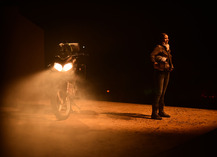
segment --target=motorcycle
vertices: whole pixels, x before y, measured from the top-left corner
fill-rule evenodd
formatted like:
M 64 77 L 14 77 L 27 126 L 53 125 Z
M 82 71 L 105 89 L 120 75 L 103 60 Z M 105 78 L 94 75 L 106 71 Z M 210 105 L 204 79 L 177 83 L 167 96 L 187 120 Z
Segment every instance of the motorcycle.
M 55 115 L 58 120 L 64 120 L 68 118 L 72 112 L 75 112 L 76 107 L 79 111 L 81 109 L 76 105 L 75 101 L 74 101 L 78 93 L 78 77 L 77 72 L 83 70 L 81 69 L 86 69 L 86 65 L 84 64 L 78 64 L 77 60 L 80 56 L 84 56 L 86 54 L 82 53 L 79 53 L 79 47 L 78 43 L 60 43 L 59 45 L 61 48 L 60 53 L 55 56 L 54 59 L 53 63 L 49 65 L 50 69 L 55 77 L 51 77 L 53 80 L 51 98 L 51 103 L 52 109 Z

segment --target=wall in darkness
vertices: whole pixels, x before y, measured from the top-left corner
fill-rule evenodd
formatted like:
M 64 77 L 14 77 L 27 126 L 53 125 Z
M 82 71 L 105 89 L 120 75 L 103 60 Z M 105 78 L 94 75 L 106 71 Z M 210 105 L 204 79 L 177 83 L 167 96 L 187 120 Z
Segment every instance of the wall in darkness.
M 3 22 L 1 22 L 1 30 L 3 35 L 1 38 L 2 45 L 1 58 L 2 62 L 1 63 L 2 81 L 7 81 L 15 79 L 35 72 L 44 69 L 44 31 L 39 27 L 20 14 L 19 8 L 15 7 L 5 7 L 0 11 L 4 12 L 1 14 Z
M 1 32 L 1 58 L 0 67 L 1 77 L 0 84 L 1 88 L 0 93 L 1 101 L 3 101 L 3 98 L 6 91 L 11 84 L 12 83 L 24 77 L 35 73 L 44 69 L 44 31 L 39 27 L 20 14 L 19 8 L 15 7 L 1 7 L 1 24 L 0 28 Z

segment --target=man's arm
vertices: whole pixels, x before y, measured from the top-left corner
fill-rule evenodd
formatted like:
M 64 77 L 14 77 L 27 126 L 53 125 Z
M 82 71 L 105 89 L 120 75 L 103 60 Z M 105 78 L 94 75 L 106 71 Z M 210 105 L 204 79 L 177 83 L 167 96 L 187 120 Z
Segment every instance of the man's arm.
M 151 61 L 153 64 L 157 64 L 157 62 L 155 56 L 159 54 L 161 51 L 159 44 L 158 46 L 156 46 L 154 50 L 151 52 L 150 57 Z

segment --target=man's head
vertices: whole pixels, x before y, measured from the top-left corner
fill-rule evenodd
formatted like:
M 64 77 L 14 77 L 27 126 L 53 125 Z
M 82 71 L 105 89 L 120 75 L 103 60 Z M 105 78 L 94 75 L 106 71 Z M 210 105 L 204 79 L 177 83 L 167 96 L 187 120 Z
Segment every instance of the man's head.
M 167 34 L 165 33 L 161 33 L 160 36 L 160 42 L 163 44 L 168 44 L 169 40 L 169 38 Z

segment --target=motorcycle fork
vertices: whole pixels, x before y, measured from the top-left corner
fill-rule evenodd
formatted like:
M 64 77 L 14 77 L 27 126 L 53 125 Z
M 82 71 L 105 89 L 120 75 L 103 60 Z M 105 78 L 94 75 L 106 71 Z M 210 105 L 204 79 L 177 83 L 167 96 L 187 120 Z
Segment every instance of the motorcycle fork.
M 75 92 L 74 85 L 75 87 L 75 82 L 69 82 L 68 80 L 67 87 L 67 94 L 71 97 L 69 98 L 73 98 L 74 94 L 75 96 Z
M 59 89 L 57 95 L 59 100 L 61 104 L 64 104 L 66 100 L 66 98 L 68 94 L 68 82 L 67 82 L 65 83 L 64 83 L 60 85 L 59 84 Z

